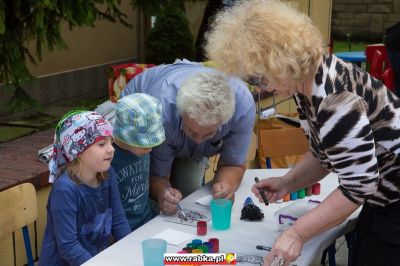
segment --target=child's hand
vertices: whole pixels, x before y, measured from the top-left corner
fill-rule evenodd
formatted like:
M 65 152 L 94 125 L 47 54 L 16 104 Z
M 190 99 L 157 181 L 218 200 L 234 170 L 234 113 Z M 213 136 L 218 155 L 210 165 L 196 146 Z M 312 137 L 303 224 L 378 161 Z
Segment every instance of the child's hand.
M 171 187 L 167 187 L 161 195 L 158 201 L 160 209 L 163 213 L 168 214 L 175 214 L 177 211 L 177 203 L 181 202 L 182 196 L 182 195 L 180 191 L 176 189 Z

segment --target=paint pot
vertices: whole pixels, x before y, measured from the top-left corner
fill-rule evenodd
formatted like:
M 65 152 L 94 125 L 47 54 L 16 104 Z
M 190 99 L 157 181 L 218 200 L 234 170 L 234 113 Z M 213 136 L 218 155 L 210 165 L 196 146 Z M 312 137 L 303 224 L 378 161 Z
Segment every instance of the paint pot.
M 297 200 L 298 196 L 297 191 L 295 192 L 290 193 L 290 200 Z
M 206 235 L 207 233 L 207 222 L 205 221 L 198 221 L 197 224 L 197 235 Z
M 213 246 L 213 253 L 219 253 L 219 239 L 217 238 L 210 238 L 208 242 L 210 242 Z
M 283 197 L 283 202 L 287 202 L 290 201 L 290 194 L 288 194 Z
M 315 195 L 320 195 L 320 190 L 321 188 L 320 183 L 316 183 L 312 185 L 312 194 Z
M 298 197 L 300 199 L 306 198 L 305 197 L 305 189 L 304 188 L 297 191 Z
M 306 190 L 306 196 L 312 196 L 312 187 L 310 186 L 311 187 L 307 187 Z

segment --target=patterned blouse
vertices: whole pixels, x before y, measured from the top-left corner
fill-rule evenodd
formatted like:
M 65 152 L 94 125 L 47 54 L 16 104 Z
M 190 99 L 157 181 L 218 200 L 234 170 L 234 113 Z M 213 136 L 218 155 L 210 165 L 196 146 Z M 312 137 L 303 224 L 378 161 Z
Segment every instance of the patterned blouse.
M 345 196 L 355 203 L 360 204 L 367 202 L 372 205 L 385 206 L 400 199 L 400 99 L 390 91 L 378 80 L 372 77 L 365 71 L 332 55 L 324 57 L 315 77 L 313 88 L 311 106 L 305 96 L 299 93 L 294 97 L 298 107 L 301 124 L 309 140 L 311 151 L 325 169 L 338 174 L 339 178 L 339 188 Z

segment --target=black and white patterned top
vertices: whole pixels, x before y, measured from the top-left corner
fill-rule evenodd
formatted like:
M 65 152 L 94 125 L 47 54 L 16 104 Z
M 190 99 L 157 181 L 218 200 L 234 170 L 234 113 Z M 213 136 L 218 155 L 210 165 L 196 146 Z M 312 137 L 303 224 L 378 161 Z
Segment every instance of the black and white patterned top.
M 378 80 L 372 77 L 366 72 L 350 63 L 346 63 L 333 55 L 324 57 L 316 75 L 313 86 L 312 101 L 310 105 L 304 95 L 297 93 L 294 98 L 297 104 L 302 126 L 309 140 L 311 153 L 321 162 L 323 167 L 339 175 L 339 188 L 345 196 L 354 202 L 360 204 L 367 202 L 373 205 L 384 206 L 400 199 L 400 99 L 391 92 Z

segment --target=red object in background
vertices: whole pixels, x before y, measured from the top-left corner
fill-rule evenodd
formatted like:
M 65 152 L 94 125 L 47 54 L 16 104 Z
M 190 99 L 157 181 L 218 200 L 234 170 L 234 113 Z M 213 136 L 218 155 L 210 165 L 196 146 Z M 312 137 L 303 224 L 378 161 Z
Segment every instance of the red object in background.
M 116 102 L 120 97 L 120 95 L 125 86 L 132 78 L 141 73 L 145 70 L 156 65 L 153 64 L 137 64 L 129 63 L 125 64 L 117 65 L 109 67 L 108 72 L 108 87 L 110 99 L 112 102 Z
M 207 222 L 205 221 L 198 221 L 197 224 L 197 235 L 206 235 L 207 233 Z
M 391 67 L 387 69 L 386 69 L 382 75 L 383 81 L 386 87 L 392 91 L 394 92 L 395 86 L 394 76 L 394 72 L 392 67 Z
M 315 195 L 320 195 L 320 183 L 316 183 L 312 185 L 312 194 Z
M 375 50 L 372 55 L 372 58 L 370 64 L 369 71 L 370 75 L 371 75 L 377 79 L 381 80 L 384 78 L 382 78 L 384 63 L 385 59 L 383 54 L 381 51 L 377 50 Z
M 213 253 L 219 253 L 219 239 L 217 238 L 210 238 L 208 242 L 212 243 L 213 247 Z
M 328 43 L 328 51 L 329 55 L 332 55 L 333 51 L 333 40 L 329 40 L 331 41 Z
M 391 66 L 390 61 L 388 58 L 387 52 L 386 48 L 384 44 L 369 44 L 371 45 L 367 45 L 365 50 L 366 60 L 368 64 L 371 64 L 372 62 L 373 56 L 375 51 L 377 51 L 381 52 L 383 57 L 384 63 L 384 69 L 390 68 Z

